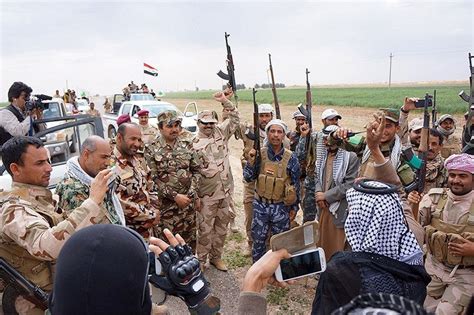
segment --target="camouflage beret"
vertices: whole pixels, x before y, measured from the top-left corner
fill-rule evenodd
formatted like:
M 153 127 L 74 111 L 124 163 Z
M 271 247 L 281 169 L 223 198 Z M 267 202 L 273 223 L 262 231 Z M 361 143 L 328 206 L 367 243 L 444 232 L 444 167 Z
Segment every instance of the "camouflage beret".
M 200 121 L 204 123 L 217 123 L 218 121 L 216 115 L 217 114 L 213 111 L 205 110 L 198 114 L 198 121 Z
M 388 108 L 380 108 L 379 111 L 380 114 L 384 114 L 386 119 L 387 119 L 393 122 L 398 123 L 399 121 L 400 114 L 398 109 Z
M 181 122 L 182 120 L 183 119 L 179 116 L 178 115 L 176 111 L 169 110 L 160 113 L 157 118 L 158 122 L 158 123 L 162 123 L 166 125 L 170 125 L 177 121 Z

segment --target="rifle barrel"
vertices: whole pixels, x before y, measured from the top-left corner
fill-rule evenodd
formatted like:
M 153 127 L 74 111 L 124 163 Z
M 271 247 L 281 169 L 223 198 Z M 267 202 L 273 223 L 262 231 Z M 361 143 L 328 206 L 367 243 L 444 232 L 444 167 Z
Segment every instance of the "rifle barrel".
M 271 59 L 271 55 L 270 53 L 268 54 L 269 58 L 269 68 L 271 76 L 272 84 L 272 90 L 274 101 L 275 110 L 277 119 L 281 119 L 281 115 L 279 106 L 278 99 L 277 95 L 275 82 L 273 70 Z

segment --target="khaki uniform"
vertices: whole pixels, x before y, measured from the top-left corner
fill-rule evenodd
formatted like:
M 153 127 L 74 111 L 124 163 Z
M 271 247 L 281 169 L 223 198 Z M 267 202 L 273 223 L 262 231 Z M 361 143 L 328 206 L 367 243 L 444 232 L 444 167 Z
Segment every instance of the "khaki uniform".
M 114 158 L 116 162 L 116 166 L 120 168 L 120 182 L 115 191 L 119 197 L 124 213 L 127 226 L 136 231 L 145 239 L 148 239 L 151 235 L 156 217 L 159 216 L 159 205 L 158 196 L 154 188 L 154 184 L 151 178 L 151 172 L 147 165 L 144 167 L 138 158 L 133 157 L 130 161 L 123 157 L 119 151 L 115 147 L 114 154 Z
M 462 237 L 474 242 L 474 191 L 462 196 L 456 196 L 448 189 L 435 188 L 425 195 L 420 203 L 420 222 L 425 226 L 425 238 L 428 252 L 425 264 L 426 271 L 430 274 L 432 280 L 427 287 L 427 297 L 424 305 L 427 311 L 439 314 L 462 314 L 466 308 L 474 291 L 474 256 L 453 256 L 447 248 L 449 241 Z
M 454 135 L 450 135 L 450 136 L 444 138 L 441 152 L 441 156 L 445 159 L 454 154 L 458 154 L 461 153 L 462 144 L 460 138 Z
M 197 153 L 193 150 L 192 143 L 181 140 L 179 137 L 173 145 L 167 144 L 163 137 L 158 137 L 155 141 L 145 147 L 145 159 L 151 171 L 152 178 L 156 186 L 160 203 L 161 201 L 160 210 L 161 216 L 159 224 L 155 228 L 155 234 L 159 237 L 163 238 L 162 230 L 167 227 L 174 234 L 179 233 L 187 243 L 195 250 L 196 246 L 196 216 L 194 202 L 183 209 L 179 208 L 174 200 L 177 194 L 183 194 L 193 199 L 197 198 L 197 191 L 201 177 L 199 171 L 203 162 Z
M 193 147 L 196 152 L 206 158 L 207 165 L 200 170 L 202 177 L 199 187 L 198 194 L 201 200 L 201 210 L 197 213 L 198 231 L 198 235 L 197 254 L 200 261 L 205 262 L 208 256 L 212 260 L 221 258 L 228 225 L 230 221 L 229 207 L 230 205 L 230 196 L 233 189 L 233 179 L 230 168 L 228 141 L 235 132 L 239 125 L 239 116 L 238 111 L 234 110 L 229 113 L 229 119 L 216 126 L 212 135 L 208 137 L 200 131 L 193 141 Z M 226 108 L 236 109 L 235 107 L 229 100 L 222 105 Z
M 139 124 L 139 127 L 141 131 L 142 135 L 142 140 L 144 144 L 144 145 L 149 144 L 155 139 L 158 133 L 158 129 L 150 124 L 144 125 Z
M 74 232 L 85 227 L 102 221 L 105 215 L 104 211 L 91 199 L 87 199 L 76 209 L 66 216 L 61 209 L 55 206 L 50 190 L 44 187 L 24 184 L 13 182 L 11 191 L 6 194 L 2 199 L 0 222 L 0 255 L 11 265 L 25 277 L 46 291 L 51 291 L 53 280 L 53 270 L 52 266 L 57 258 L 63 245 Z M 24 300 L 23 307 L 31 309 L 26 313 L 35 314 L 34 305 Z
M 89 109 L 86 113 L 86 114 L 97 117 L 100 117 L 100 112 L 96 109 Z

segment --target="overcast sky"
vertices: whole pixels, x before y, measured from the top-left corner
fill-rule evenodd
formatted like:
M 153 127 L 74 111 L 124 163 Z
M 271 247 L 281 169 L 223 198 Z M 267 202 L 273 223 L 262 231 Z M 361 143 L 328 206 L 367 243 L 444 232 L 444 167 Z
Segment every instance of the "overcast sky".
M 67 86 L 76 90 L 109 95 L 119 92 L 131 79 L 138 83 L 145 82 L 156 91 L 194 89 L 195 84 L 202 89 L 217 89 L 223 83 L 215 74 L 220 69 L 225 70 L 225 52 L 224 31 L 231 34 L 229 40 L 234 58 L 237 82 L 249 85 L 267 82 L 268 54 L 271 52 L 276 81 L 291 85 L 304 85 L 306 66 L 311 70 L 310 80 L 312 84 L 379 83 L 388 81 L 389 53 L 393 52 L 392 82 L 455 80 L 468 80 L 467 52 L 474 52 L 474 1 L 410 1 L 394 0 L 362 1 L 211 1 L 132 1 L 37 1 L 33 2 L 0 0 L 0 42 L 1 48 L 0 79 L 0 100 L 6 100 L 9 86 L 16 80 L 23 81 L 32 87 L 36 93 L 52 94 L 55 89 L 64 90 Z M 155 78 L 143 74 L 143 61 L 159 69 L 159 76 Z

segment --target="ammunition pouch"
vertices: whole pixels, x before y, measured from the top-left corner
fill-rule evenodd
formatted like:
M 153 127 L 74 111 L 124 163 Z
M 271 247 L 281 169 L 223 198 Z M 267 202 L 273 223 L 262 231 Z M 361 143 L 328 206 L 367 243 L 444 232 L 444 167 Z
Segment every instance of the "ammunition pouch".
M 268 159 L 267 149 L 262 149 L 260 171 L 257 179 L 256 192 L 258 196 L 274 203 L 284 202 L 286 206 L 293 204 L 297 201 L 296 191 L 289 178 L 286 170 L 292 152 L 286 149 L 283 155 L 283 159 L 279 162 L 273 162 Z
M 451 253 L 448 248 L 448 244 L 451 242 L 455 242 L 461 239 L 466 239 L 470 241 L 474 241 L 474 225 L 466 225 L 450 224 L 442 221 L 438 218 L 432 218 L 431 224 L 425 228 L 425 233 L 427 248 L 428 252 L 437 260 L 442 263 L 449 266 L 459 265 L 467 267 L 474 266 L 474 256 L 456 256 Z

